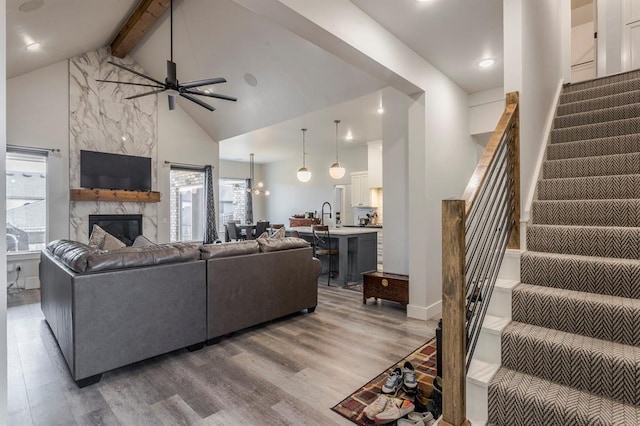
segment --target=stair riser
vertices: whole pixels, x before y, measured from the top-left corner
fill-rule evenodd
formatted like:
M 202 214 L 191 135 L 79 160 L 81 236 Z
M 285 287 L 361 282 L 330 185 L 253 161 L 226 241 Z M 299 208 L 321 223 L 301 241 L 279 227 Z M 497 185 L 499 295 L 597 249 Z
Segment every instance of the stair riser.
M 640 133 L 640 118 L 632 118 L 622 120 L 591 124 L 578 127 L 555 129 L 551 131 L 551 144 L 586 140 L 624 135 L 636 134 Z
M 569 93 L 584 90 L 595 87 L 599 87 L 625 81 L 633 80 L 639 78 L 640 78 L 640 71 L 631 71 L 633 72 L 628 72 L 600 78 L 567 85 L 563 88 L 563 93 Z
M 560 104 L 570 103 L 580 101 L 612 95 L 631 91 L 640 90 L 640 79 L 635 79 L 633 80 L 623 81 L 602 86 L 593 87 L 587 89 L 570 92 L 563 92 L 560 98 Z
M 640 299 L 640 263 L 601 261 L 591 258 L 582 258 L 537 256 L 536 253 L 525 253 L 522 258 L 521 267 L 521 278 L 523 283 L 540 286 L 576 291 L 636 299 Z
M 623 175 L 621 176 L 596 177 L 556 179 L 548 180 L 539 180 L 537 186 L 537 198 L 540 200 L 584 200 L 607 199 L 635 199 L 640 198 L 639 190 L 640 186 L 640 175 Z
M 546 156 L 546 160 L 553 160 L 568 159 L 582 157 L 590 157 L 608 155 L 625 154 L 629 153 L 640 152 L 640 134 L 632 134 L 607 138 L 552 144 L 548 145 Z
M 608 108 L 599 110 L 580 113 L 562 116 L 554 119 L 554 129 L 566 128 L 591 124 L 608 122 L 632 118 L 640 116 L 640 104 L 637 103 L 613 108 Z
M 617 107 L 636 103 L 640 98 L 640 91 L 632 91 L 604 97 L 564 104 L 559 106 L 557 112 L 557 117 L 573 114 L 581 113 L 603 109 Z
M 546 161 L 543 165 L 543 179 L 549 179 L 579 177 L 606 176 L 619 175 L 629 175 L 640 174 L 640 153 L 634 153 L 632 154 L 603 156 L 551 161 Z
M 532 204 L 532 220 L 534 224 L 572 225 L 583 226 L 606 226 L 629 227 L 640 227 L 640 200 L 591 200 L 587 201 L 537 201 Z
M 503 340 L 503 366 L 513 370 L 518 371 L 560 384 L 606 397 L 628 404 L 640 404 L 640 385 L 635 373 L 638 360 L 621 356 L 624 354 L 611 354 L 606 351 L 600 352 L 593 348 L 578 349 L 567 344 L 560 344 L 542 339 L 506 334 Z
M 511 308 L 512 292 L 495 288 L 491 298 L 489 306 L 487 312 L 487 314 L 503 318 L 511 318 Z
M 486 421 L 488 417 L 488 389 L 487 385 L 481 385 L 471 380 L 466 379 L 466 406 L 467 418 L 481 419 Z
M 501 336 L 482 329 L 474 354 L 474 359 L 486 362 L 501 365 Z
M 640 259 L 640 228 L 596 228 L 560 227 L 541 225 L 530 225 L 527 231 L 527 248 L 532 251 L 554 253 L 573 254 L 577 255 L 634 259 Z
M 519 322 L 608 341 L 629 345 L 640 345 L 640 331 L 636 325 L 640 310 L 629 304 L 620 306 L 609 303 L 599 303 L 587 300 L 564 298 L 553 295 L 515 291 L 513 297 L 513 320 Z

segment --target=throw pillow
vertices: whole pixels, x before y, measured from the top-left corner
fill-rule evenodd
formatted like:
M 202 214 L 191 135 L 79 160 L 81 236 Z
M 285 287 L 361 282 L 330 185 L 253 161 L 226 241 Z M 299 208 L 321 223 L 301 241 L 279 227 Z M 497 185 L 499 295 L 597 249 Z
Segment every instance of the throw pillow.
M 285 238 L 286 234 L 285 234 L 286 232 L 284 227 L 280 228 L 269 238 L 274 239 L 280 239 Z
M 125 247 L 127 245 L 115 237 L 108 233 L 105 233 L 105 235 L 103 243 L 101 249 L 107 251 L 119 249 Z
M 269 238 L 269 233 L 266 231 L 261 234 L 261 235 L 257 237 L 258 239 L 262 238 L 263 239 Z
M 94 224 L 92 230 L 88 243 L 90 247 L 98 249 L 102 249 L 102 246 L 104 242 L 105 236 L 107 233 L 106 231 L 97 225 Z
M 147 238 L 142 235 L 138 235 L 140 236 L 137 236 L 132 245 L 132 247 L 137 247 L 152 246 L 157 244 L 151 241 Z

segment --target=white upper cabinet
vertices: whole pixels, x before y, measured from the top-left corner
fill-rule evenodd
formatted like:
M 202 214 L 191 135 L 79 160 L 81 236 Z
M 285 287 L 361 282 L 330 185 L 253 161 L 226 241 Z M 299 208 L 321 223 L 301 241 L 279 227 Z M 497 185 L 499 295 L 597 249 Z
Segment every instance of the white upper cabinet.
M 368 147 L 368 182 L 369 188 L 383 188 L 382 161 L 382 141 L 373 141 L 367 143 Z
M 351 190 L 351 204 L 353 207 L 364 206 L 371 206 L 371 202 L 369 181 L 367 172 L 355 172 L 351 174 L 351 181 L 352 185 Z

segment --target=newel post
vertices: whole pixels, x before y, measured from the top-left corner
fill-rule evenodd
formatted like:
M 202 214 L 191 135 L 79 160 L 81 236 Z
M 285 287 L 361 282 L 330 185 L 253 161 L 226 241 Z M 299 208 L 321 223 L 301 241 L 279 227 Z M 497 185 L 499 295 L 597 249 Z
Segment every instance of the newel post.
M 465 385 L 466 375 L 466 332 L 465 321 L 466 317 L 465 278 L 465 200 L 442 200 L 442 341 L 442 400 L 443 416 L 440 424 L 446 426 L 467 426 L 471 424 L 466 417 Z
M 508 244 L 509 249 L 520 249 L 520 215 L 521 211 L 520 180 L 520 140 L 519 111 L 519 92 L 511 92 L 506 94 L 506 100 L 507 106 L 515 103 L 515 109 L 513 115 L 513 133 L 511 138 L 506 142 L 510 144 L 510 154 L 509 161 L 511 166 L 513 185 L 513 213 L 512 218 L 514 223 Z

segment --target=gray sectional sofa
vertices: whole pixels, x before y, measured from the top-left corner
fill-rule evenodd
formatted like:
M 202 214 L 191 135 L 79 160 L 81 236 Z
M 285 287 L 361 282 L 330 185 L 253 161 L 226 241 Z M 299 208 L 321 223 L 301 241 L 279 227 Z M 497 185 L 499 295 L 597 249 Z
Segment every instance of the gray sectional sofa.
M 280 240 L 262 239 L 238 243 L 204 245 L 177 243 L 125 248 L 108 252 L 95 249 L 81 243 L 65 240 L 54 241 L 41 253 L 40 274 L 42 311 L 57 341 L 74 379 L 80 388 L 99 381 L 102 373 L 129 364 L 185 347 L 192 350 L 203 347 L 204 342 L 215 343 L 221 336 L 305 309 L 313 313 L 317 304 L 317 278 L 320 272 L 320 262 L 313 257 L 311 248 L 303 239 L 285 238 Z

